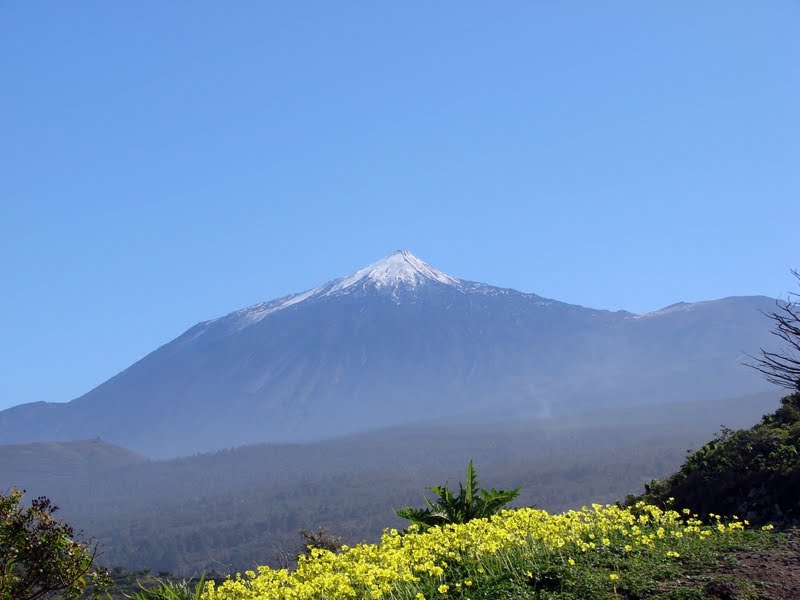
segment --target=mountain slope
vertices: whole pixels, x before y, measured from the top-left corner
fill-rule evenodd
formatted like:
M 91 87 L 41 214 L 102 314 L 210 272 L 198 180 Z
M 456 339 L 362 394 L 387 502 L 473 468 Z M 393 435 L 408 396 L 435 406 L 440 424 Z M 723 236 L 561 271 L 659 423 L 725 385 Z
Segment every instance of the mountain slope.
M 673 306 L 647 315 L 595 310 L 452 277 L 431 267 L 407 251 L 399 251 L 364 269 L 307 291 L 257 305 L 197 325 L 85 395 L 67 404 L 35 403 L 0 412 L 0 443 L 102 437 L 149 456 L 164 457 L 258 442 L 308 441 L 386 426 L 445 418 L 479 421 L 573 413 L 610 406 L 732 396 L 765 389 L 761 380 L 740 366 L 741 351 L 753 352 L 768 343 L 768 324 L 759 311 L 771 308 L 773 301 L 761 296 Z

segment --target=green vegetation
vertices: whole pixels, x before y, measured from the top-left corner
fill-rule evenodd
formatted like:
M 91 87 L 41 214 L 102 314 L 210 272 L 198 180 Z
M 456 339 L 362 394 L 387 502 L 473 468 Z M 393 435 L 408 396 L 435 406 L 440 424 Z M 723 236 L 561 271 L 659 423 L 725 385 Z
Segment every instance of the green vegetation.
M 752 428 L 736 431 L 725 429 L 712 440 L 690 455 L 678 472 L 663 480 L 654 480 L 646 485 L 644 494 L 639 498 L 629 497 L 628 504 L 640 500 L 661 504 L 671 497 L 680 505 L 689 507 L 700 514 L 738 514 L 755 524 L 772 523 L 785 526 L 800 522 L 800 392 L 782 398 L 781 407 Z
M 174 581 L 167 579 L 156 579 L 156 586 L 150 586 L 139 583 L 139 589 L 126 596 L 132 600 L 200 600 L 206 581 L 205 577 L 201 576 L 198 580 L 188 580 Z
M 35 498 L 27 509 L 20 506 L 24 493 L 14 488 L 6 495 L 0 493 L 0 600 L 33 600 L 50 597 L 56 593 L 67 599 L 78 598 L 90 583 L 95 597 L 103 592 L 111 583 L 106 570 L 95 566 L 95 548 L 75 540 L 75 535 L 72 527 L 55 518 L 52 514 L 58 509 L 46 497 Z
M 467 469 L 466 481 L 465 485 L 459 484 L 459 495 L 455 495 L 449 490 L 447 482 L 444 486 L 431 486 L 426 488 L 438 496 L 434 503 L 425 495 L 424 499 L 428 506 L 424 508 L 404 508 L 395 512 L 399 517 L 409 520 L 423 530 L 429 527 L 450 524 L 462 524 L 477 518 L 486 518 L 496 514 L 506 505 L 519 495 L 521 487 L 510 490 L 485 490 L 479 487 L 476 472 L 471 459 Z

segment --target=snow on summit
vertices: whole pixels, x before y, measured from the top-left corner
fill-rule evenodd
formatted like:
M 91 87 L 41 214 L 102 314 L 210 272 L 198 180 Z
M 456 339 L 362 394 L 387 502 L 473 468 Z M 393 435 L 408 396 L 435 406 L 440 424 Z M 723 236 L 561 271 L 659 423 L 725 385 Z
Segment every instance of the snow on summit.
M 413 287 L 425 280 L 434 280 L 444 284 L 458 286 L 460 281 L 445 274 L 424 262 L 408 250 L 397 250 L 392 254 L 360 270 L 349 276 L 334 282 L 332 287 L 325 291 L 327 295 L 343 290 L 360 282 L 371 283 L 377 288 L 392 287 L 403 284 Z
M 304 292 L 290 295 L 274 300 L 258 304 L 235 312 L 225 318 L 232 317 L 238 330 L 253 324 L 270 314 L 300 303 L 334 295 L 345 294 L 368 285 L 379 290 L 393 290 L 401 286 L 413 288 L 420 284 L 432 281 L 459 288 L 462 282 L 438 270 L 421 260 L 408 250 L 398 250 L 393 253 L 346 277 L 334 280 Z

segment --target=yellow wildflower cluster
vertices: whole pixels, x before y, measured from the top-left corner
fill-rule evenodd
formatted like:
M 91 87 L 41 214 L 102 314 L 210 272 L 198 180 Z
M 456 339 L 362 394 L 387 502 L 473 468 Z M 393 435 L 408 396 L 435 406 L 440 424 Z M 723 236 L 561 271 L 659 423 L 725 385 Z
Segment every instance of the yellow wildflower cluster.
M 204 600 L 289 600 L 366 598 L 401 600 L 444 597 L 474 585 L 472 580 L 486 572 L 499 569 L 510 572 L 537 556 L 546 555 L 557 558 L 565 568 L 572 568 L 576 560 L 595 552 L 652 553 L 677 559 L 687 543 L 715 535 L 729 535 L 744 527 L 737 521 L 725 527 L 718 519 L 710 526 L 703 525 L 696 517 L 640 503 L 632 509 L 597 505 L 556 515 L 530 508 L 503 511 L 489 519 L 477 519 L 464 524 L 435 527 L 421 533 L 412 526 L 406 535 L 386 529 L 379 544 L 363 544 L 344 548 L 338 553 L 314 549 L 309 557 L 301 557 L 295 571 L 262 567 L 230 579 L 218 586 L 209 581 L 203 595 Z M 518 574 L 533 576 L 525 567 Z M 619 578 L 613 573 L 610 582 Z

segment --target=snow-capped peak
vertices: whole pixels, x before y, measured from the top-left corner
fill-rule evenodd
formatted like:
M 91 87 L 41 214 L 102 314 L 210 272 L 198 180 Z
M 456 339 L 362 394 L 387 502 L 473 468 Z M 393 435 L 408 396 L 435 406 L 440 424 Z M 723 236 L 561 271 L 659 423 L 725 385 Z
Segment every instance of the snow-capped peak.
M 332 286 L 326 290 L 326 295 L 336 293 L 352 286 L 360 282 L 369 283 L 378 288 L 394 287 L 400 284 L 404 284 L 413 287 L 426 280 L 432 280 L 446 285 L 459 286 L 459 280 L 443 273 L 421 260 L 408 250 L 398 250 L 390 255 L 346 277 L 334 282 Z
M 463 289 L 461 281 L 443 273 L 421 260 L 408 250 L 398 250 L 390 255 L 346 277 L 332 281 L 301 293 L 293 294 L 267 302 L 262 303 L 231 313 L 235 328 L 240 329 L 260 321 L 266 316 L 294 305 L 331 296 L 349 293 L 354 286 L 371 285 L 378 289 L 391 289 L 393 297 L 397 298 L 395 288 L 400 286 L 414 288 L 419 284 L 432 281 Z M 217 319 L 205 323 L 214 323 Z

